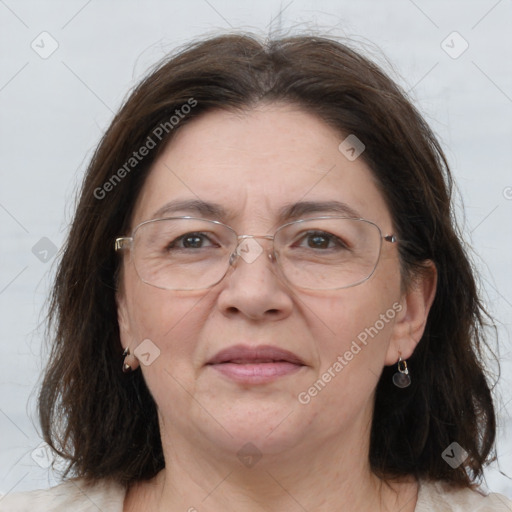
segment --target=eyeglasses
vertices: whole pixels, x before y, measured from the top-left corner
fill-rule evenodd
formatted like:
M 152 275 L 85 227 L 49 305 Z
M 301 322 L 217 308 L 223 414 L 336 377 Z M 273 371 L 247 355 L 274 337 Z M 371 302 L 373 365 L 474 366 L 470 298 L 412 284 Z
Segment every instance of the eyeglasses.
M 374 272 L 379 260 L 383 240 L 390 243 L 397 242 L 395 235 L 384 235 L 376 224 L 365 219 L 329 216 L 298 220 L 285 224 L 277 229 L 274 235 L 239 235 L 230 227 L 217 221 L 185 216 L 150 220 L 141 223 L 135 228 L 131 237 L 118 237 L 115 242 L 115 251 L 130 249 L 136 272 L 142 281 L 158 288 L 169 290 L 197 290 L 210 288 L 220 282 L 240 257 L 250 265 L 265 251 L 256 239 L 273 240 L 272 252 L 267 253 L 271 261 L 276 263 L 280 274 L 293 286 L 306 289 L 327 290 L 341 289 L 355 286 L 367 280 Z

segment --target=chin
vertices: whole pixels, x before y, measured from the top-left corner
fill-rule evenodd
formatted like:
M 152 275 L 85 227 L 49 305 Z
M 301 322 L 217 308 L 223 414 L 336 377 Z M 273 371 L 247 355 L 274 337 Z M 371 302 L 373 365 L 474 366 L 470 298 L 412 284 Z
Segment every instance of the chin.
M 298 416 L 294 410 L 294 404 L 284 408 L 282 404 L 268 404 L 264 406 L 236 404 L 222 415 L 219 409 L 214 418 L 221 424 L 216 424 L 214 430 L 203 431 L 203 434 L 219 447 L 224 448 L 228 451 L 236 453 L 249 443 L 264 454 L 278 454 L 295 447 L 306 434 L 305 427 L 308 422 Z

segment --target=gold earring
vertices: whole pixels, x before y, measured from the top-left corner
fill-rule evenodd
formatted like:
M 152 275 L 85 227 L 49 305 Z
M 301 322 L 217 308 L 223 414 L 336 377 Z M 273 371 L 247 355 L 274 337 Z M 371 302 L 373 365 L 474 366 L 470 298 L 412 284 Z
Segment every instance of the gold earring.
M 411 385 L 411 378 L 408 370 L 406 361 L 402 360 L 401 355 L 399 355 L 399 360 L 397 363 L 397 369 L 398 371 L 394 374 L 392 379 L 395 386 L 401 388 L 405 388 Z
M 135 362 L 135 357 L 131 355 L 130 356 L 130 351 L 128 347 L 124 350 L 124 351 L 122 355 L 124 358 L 122 367 L 122 371 L 125 373 L 129 373 L 133 371 L 134 370 L 133 366 Z

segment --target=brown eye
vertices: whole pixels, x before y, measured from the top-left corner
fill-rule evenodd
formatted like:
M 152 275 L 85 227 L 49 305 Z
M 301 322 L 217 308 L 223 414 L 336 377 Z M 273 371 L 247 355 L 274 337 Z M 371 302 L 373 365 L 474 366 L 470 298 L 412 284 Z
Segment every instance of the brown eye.
M 187 233 L 177 238 L 167 245 L 167 249 L 198 249 L 202 248 L 206 246 L 213 246 L 210 239 L 206 234 L 202 233 Z
M 338 237 L 329 233 L 323 231 L 307 232 L 301 240 L 306 242 L 308 248 L 315 249 L 322 249 L 347 248 L 346 244 L 341 241 Z

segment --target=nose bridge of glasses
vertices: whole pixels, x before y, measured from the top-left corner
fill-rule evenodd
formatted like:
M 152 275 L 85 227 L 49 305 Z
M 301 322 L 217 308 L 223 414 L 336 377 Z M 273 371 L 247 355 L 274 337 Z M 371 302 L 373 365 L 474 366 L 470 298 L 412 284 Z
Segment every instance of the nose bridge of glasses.
M 240 240 L 244 239 L 257 238 L 262 238 L 271 240 L 275 239 L 273 235 L 250 235 L 244 234 L 242 235 L 237 235 L 237 239 Z
M 273 243 L 271 249 L 267 248 L 266 251 L 263 246 L 255 239 L 261 239 L 273 241 L 275 236 L 269 235 L 237 235 L 237 244 L 230 258 L 230 266 L 240 257 L 247 263 L 253 263 L 263 252 L 267 252 L 270 260 L 273 261 Z
M 259 238 L 259 239 L 274 240 L 274 236 L 272 235 L 247 235 L 243 234 L 245 235 L 237 235 L 237 246 L 243 245 L 244 241 L 253 240 Z

